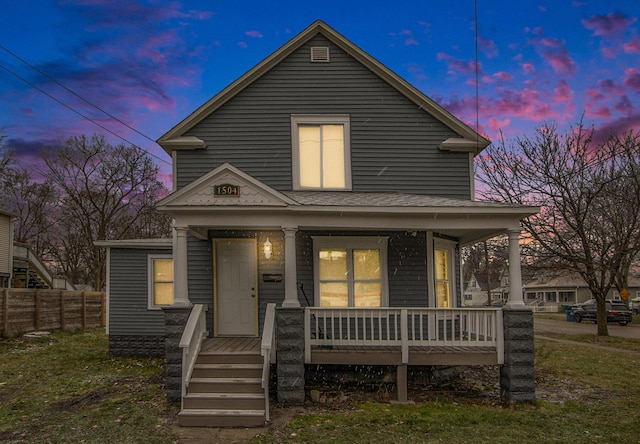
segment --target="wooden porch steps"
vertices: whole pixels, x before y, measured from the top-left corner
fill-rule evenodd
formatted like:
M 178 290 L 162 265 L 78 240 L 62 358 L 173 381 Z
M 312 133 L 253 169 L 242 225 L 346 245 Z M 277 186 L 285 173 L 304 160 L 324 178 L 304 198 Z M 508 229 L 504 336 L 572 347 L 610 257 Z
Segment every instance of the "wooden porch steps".
M 265 425 L 265 398 L 261 382 L 263 362 L 260 352 L 258 338 L 214 338 L 206 340 L 199 355 L 183 401 L 183 407 L 178 416 L 178 425 L 190 427 L 251 427 Z

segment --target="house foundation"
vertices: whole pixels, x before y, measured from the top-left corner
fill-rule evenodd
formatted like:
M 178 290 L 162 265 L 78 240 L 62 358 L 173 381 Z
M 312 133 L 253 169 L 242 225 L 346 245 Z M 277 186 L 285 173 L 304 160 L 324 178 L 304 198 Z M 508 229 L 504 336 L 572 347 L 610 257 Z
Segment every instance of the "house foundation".
M 170 402 L 180 402 L 182 395 L 182 351 L 179 345 L 180 341 L 191 311 L 191 307 L 163 307 L 165 319 L 165 349 L 166 371 L 166 380 L 167 400 Z
M 277 360 L 277 393 L 278 401 L 287 404 L 298 404 L 304 402 L 305 396 L 304 336 L 304 308 L 298 307 L 281 307 L 276 309 L 276 338 Z
M 527 309 L 510 309 L 506 306 L 503 311 L 504 327 L 504 345 L 505 359 L 500 371 L 500 389 L 502 398 L 508 401 L 523 402 L 535 402 L 534 341 L 533 312 Z

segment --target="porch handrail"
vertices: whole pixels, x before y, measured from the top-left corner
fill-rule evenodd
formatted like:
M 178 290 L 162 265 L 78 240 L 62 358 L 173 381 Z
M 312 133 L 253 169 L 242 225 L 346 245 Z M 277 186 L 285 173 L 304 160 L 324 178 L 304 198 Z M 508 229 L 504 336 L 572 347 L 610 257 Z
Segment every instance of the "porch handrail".
M 209 335 L 206 326 L 206 313 L 209 306 L 202 304 L 196 304 L 193 307 L 180 340 L 179 346 L 182 350 L 182 394 L 181 398 L 183 403 L 187 390 L 201 347 L 203 340 Z
M 504 354 L 502 319 L 502 311 L 501 307 L 476 308 L 336 308 L 306 307 L 305 312 L 305 362 L 311 362 L 311 347 L 360 346 L 387 346 L 400 348 L 403 365 L 409 362 L 409 348 L 417 346 L 433 346 L 466 347 L 478 348 L 483 347 L 495 347 L 499 364 L 503 362 Z
M 269 406 L 269 394 L 270 372 L 270 367 L 272 360 L 275 355 L 273 352 L 275 348 L 275 310 L 276 304 L 271 303 L 267 305 L 263 329 L 261 345 L 261 355 L 263 356 L 262 387 L 264 389 L 265 401 L 265 420 L 270 421 Z

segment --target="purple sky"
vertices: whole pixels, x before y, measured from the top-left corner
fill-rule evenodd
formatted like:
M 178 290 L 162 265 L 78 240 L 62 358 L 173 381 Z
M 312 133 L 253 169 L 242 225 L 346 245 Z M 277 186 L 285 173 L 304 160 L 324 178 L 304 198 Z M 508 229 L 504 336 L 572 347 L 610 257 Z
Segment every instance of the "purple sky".
M 291 1 L 38 0 L 10 2 L 3 6 L 0 34 L 0 131 L 25 163 L 34 158 L 42 147 L 74 135 L 104 133 L 113 144 L 123 141 L 80 115 L 86 116 L 121 137 L 157 155 L 165 180 L 170 185 L 169 157 L 153 142 L 188 114 L 319 18 L 473 127 L 476 128 L 476 82 L 474 1 L 417 0 L 408 2 L 323 0 Z M 496 141 L 501 131 L 508 137 L 525 136 L 541 123 L 555 121 L 561 129 L 582 118 L 605 133 L 640 127 L 640 0 L 551 0 L 533 1 L 477 0 L 479 97 L 478 120 L 481 133 Z

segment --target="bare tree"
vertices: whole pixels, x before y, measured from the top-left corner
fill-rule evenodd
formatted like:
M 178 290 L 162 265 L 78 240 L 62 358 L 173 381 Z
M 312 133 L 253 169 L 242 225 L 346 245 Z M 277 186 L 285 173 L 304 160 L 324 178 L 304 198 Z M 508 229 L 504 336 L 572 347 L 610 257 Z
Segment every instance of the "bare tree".
M 598 335 L 608 335 L 605 300 L 609 291 L 615 284 L 616 276 L 626 276 L 629 266 L 640 250 L 640 136 L 633 132 L 611 137 L 604 142 L 594 142 L 594 128 L 585 128 L 581 123 L 560 135 L 555 125 L 542 125 L 532 138 L 518 138 L 512 146 L 507 146 L 503 138 L 498 146 L 490 148 L 479 161 L 480 180 L 484 185 L 483 197 L 509 203 L 542 205 L 541 212 L 522 222 L 532 239 L 528 246 L 537 263 L 543 263 L 548 267 L 559 267 L 579 273 L 590 289 L 598 304 Z
M 164 231 L 169 224 L 165 216 L 156 214 L 154 204 L 165 191 L 163 185 L 157 178 L 159 170 L 141 148 L 119 145 L 113 146 L 106 143 L 103 137 L 97 135 L 90 138 L 83 136 L 69 138 L 57 149 L 44 152 L 45 167 L 42 172 L 43 176 L 54 184 L 61 194 L 58 239 L 56 247 L 59 262 L 64 265 L 66 274 L 73 279 L 84 279 L 86 283 L 91 283 L 95 289 L 102 289 L 105 281 L 105 250 L 94 245 L 94 241 L 101 240 L 135 238 L 142 234 L 163 235 L 168 236 L 170 231 Z

